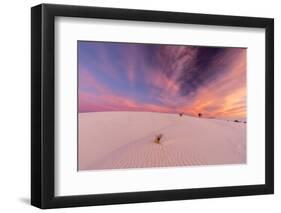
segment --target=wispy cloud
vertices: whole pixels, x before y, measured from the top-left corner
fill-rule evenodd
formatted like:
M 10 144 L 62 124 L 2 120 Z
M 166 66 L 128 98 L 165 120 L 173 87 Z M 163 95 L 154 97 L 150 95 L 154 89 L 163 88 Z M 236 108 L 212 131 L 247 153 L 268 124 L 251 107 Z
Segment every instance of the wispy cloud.
M 80 53 L 79 60 L 79 112 L 90 111 L 145 111 L 168 112 L 174 113 L 179 111 L 194 115 L 201 113 L 208 117 L 231 118 L 246 118 L 246 49 L 242 48 L 220 48 L 187 46 L 165 45 L 115 43 L 91 42 L 81 42 L 79 48 Z

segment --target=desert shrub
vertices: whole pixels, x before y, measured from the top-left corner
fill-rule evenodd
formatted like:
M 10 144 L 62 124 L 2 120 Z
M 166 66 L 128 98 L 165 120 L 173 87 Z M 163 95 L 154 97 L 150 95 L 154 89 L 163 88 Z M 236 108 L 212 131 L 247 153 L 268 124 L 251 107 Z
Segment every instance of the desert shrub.
M 184 113 L 180 112 L 182 113 L 179 113 L 179 116 L 182 117 Z
M 198 117 L 202 117 L 202 113 L 198 113 Z
M 159 144 L 160 144 L 160 140 L 162 139 L 163 135 L 162 134 L 158 134 L 158 136 L 157 134 L 154 140 L 154 143 Z
M 234 122 L 240 122 L 238 120 L 234 120 Z

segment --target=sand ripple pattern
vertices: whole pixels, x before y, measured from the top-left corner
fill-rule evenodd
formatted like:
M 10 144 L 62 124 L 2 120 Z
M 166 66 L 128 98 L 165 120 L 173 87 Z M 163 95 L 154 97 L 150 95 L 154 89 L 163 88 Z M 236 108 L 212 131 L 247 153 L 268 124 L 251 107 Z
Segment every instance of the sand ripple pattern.
M 84 170 L 121 169 L 132 168 L 167 167 L 186 166 L 199 166 L 210 165 L 239 164 L 246 163 L 246 124 L 212 119 L 196 118 L 186 116 L 180 117 L 176 115 L 156 113 L 145 118 L 145 113 L 131 113 L 129 117 L 124 112 L 122 123 L 126 123 L 125 125 L 118 122 L 113 125 L 107 125 L 108 129 L 114 128 L 116 132 L 112 131 L 112 136 L 109 135 L 99 142 L 108 143 L 108 146 L 100 147 L 96 146 L 92 146 L 95 142 L 86 137 L 88 141 L 87 145 L 82 143 L 86 141 L 80 141 L 79 146 L 86 146 L 80 147 L 79 158 L 83 163 L 79 162 L 79 169 Z M 85 129 L 85 123 L 93 138 L 99 136 L 92 126 L 98 127 L 93 120 L 97 116 L 93 116 L 90 120 L 92 125 L 86 124 L 86 122 L 82 123 Z M 154 140 L 157 134 L 163 134 L 163 138 L 160 140 L 160 144 L 154 143 Z M 89 153 L 87 159 L 83 159 L 83 149 Z M 126 125 L 128 125 L 125 131 L 125 135 L 118 134 L 118 131 L 123 131 Z M 116 117 L 122 117 L 122 113 Z M 99 128 L 104 125 L 100 123 Z M 151 124 L 146 122 L 151 120 Z M 139 122 L 142 118 L 143 122 Z M 123 138 L 124 142 L 120 142 Z M 81 140 L 86 139 L 82 137 Z

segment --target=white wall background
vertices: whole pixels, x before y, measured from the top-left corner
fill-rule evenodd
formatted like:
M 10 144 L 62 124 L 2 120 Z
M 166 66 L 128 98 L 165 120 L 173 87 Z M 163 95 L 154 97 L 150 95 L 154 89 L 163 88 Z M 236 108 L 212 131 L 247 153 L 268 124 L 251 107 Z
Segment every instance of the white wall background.
M 30 189 L 30 7 L 43 2 L 35 0 L 23 1 L 10 0 L 1 2 L 0 60 L 0 96 L 1 100 L 0 109 L 0 167 L 1 171 L 0 180 L 0 212 L 39 212 L 40 210 L 29 205 Z M 112 0 L 103 1 L 99 0 L 55 0 L 51 1 L 45 0 L 44 3 L 73 4 L 112 7 L 134 8 L 139 9 L 162 10 L 202 13 L 236 15 L 270 17 L 275 18 L 275 107 L 275 173 L 275 195 L 255 196 L 230 198 L 208 199 L 137 204 L 116 205 L 106 206 L 50 210 L 50 212 L 128 212 L 215 212 L 271 212 L 277 212 L 281 207 L 281 173 L 280 166 L 281 158 L 280 143 L 281 135 L 278 131 L 281 126 L 280 114 L 281 104 L 281 98 L 280 94 L 281 86 L 280 62 L 278 59 L 281 54 L 280 38 L 281 34 L 281 17 L 279 1 L 270 0 L 258 1 L 234 0 L 230 1 L 220 0 L 205 1 L 201 0 L 174 0 L 170 1 L 158 0 L 141 1 L 123 0 L 116 1 Z

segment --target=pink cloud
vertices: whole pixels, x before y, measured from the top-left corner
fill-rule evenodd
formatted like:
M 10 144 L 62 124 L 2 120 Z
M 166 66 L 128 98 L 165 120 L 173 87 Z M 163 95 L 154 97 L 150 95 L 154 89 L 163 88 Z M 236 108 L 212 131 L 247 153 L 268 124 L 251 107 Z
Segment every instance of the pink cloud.
M 235 56 L 237 57 L 234 64 L 233 62 L 229 68 L 229 72 L 213 82 L 211 82 L 203 87 L 202 87 L 197 91 L 196 95 L 191 102 L 185 103 L 187 104 L 179 109 L 190 114 L 196 115 L 200 112 L 201 113 L 208 117 L 229 118 L 245 118 L 246 116 L 246 55 L 246 50 Z
M 81 112 L 94 111 L 145 111 L 164 112 L 168 112 L 172 111 L 169 108 L 157 105 L 151 104 L 147 104 L 138 102 L 125 97 L 119 96 L 115 94 L 111 93 L 105 93 L 101 95 L 96 95 L 92 93 L 84 92 L 79 92 L 79 111 Z
M 93 75 L 93 73 L 85 69 L 79 70 L 79 109 L 81 112 L 90 111 L 142 111 L 165 112 L 184 112 L 191 115 L 196 115 L 200 112 L 206 117 L 229 118 L 246 118 L 246 50 L 232 51 L 225 53 L 224 57 L 219 58 L 210 65 L 219 68 L 222 64 L 226 72 L 222 75 L 218 75 L 215 80 L 205 82 L 196 90 L 190 93 L 186 96 L 182 96 L 180 82 L 182 75 L 190 75 L 186 71 L 188 67 L 194 66 L 198 48 L 189 48 L 178 46 L 171 46 L 163 46 L 161 51 L 158 51 L 157 64 L 162 65 L 158 67 L 147 67 L 143 73 L 146 83 L 150 84 L 150 95 L 162 104 L 155 104 L 141 103 L 135 100 L 130 97 L 126 97 L 98 82 Z M 132 49 L 122 53 L 127 60 L 124 66 L 130 84 L 135 85 L 137 74 L 137 69 L 142 59 L 135 56 L 133 46 Z M 115 74 L 114 69 L 111 64 L 103 64 L 107 74 L 113 78 Z M 90 90 L 96 92 L 86 92 Z M 137 57 L 140 61 L 136 62 Z
M 90 88 L 95 89 L 97 93 L 101 94 L 105 94 L 110 93 L 110 90 L 106 87 L 97 81 L 89 71 L 85 69 L 81 69 L 79 72 L 79 90 L 89 89 Z
M 169 78 L 162 72 L 152 71 L 147 77 L 148 82 L 156 88 L 161 90 L 164 93 L 168 93 L 169 95 L 173 95 L 177 94 L 180 88 L 176 81 L 174 81 L 170 78 Z

